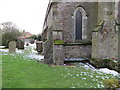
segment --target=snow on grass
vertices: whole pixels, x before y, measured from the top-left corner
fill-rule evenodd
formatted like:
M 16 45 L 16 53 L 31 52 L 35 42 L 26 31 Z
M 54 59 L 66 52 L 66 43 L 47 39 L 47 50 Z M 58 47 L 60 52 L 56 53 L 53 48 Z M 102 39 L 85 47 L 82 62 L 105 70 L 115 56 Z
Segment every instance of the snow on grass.
M 16 52 L 15 53 L 17 53 L 17 54 L 22 54 L 24 58 L 25 57 L 25 58 L 29 58 L 29 59 L 41 60 L 41 59 L 44 59 L 44 56 L 37 54 L 38 52 L 35 50 L 36 49 L 36 44 L 29 44 L 30 45 L 25 47 L 25 50 L 20 50 L 16 48 Z M 1 52 L 9 52 L 9 50 L 8 49 L 0 49 Z M 2 55 L 9 55 L 10 53 L 2 53 Z M 25 51 L 28 51 L 28 53 L 26 53 Z M 14 53 L 13 54 L 11 54 L 13 56 Z M 29 50 L 29 51 L 28 50 Z
M 7 47 L 5 46 L 0 46 L 0 49 L 3 48 Z
M 111 70 L 107 68 L 101 68 L 103 69 L 99 69 L 99 71 L 104 73 L 111 74 L 115 76 L 119 75 L 119 73 L 113 70 Z
M 20 54 L 25 52 L 22 51 L 24 50 L 20 50 L 16 48 L 16 53 Z
M 34 48 L 36 48 L 36 43 L 32 44 L 29 43 L 29 47 L 30 46 Z
M 23 56 L 23 57 L 31 59 L 40 60 L 44 59 L 44 56 L 37 54 L 38 52 L 34 49 L 36 49 L 36 44 L 35 43 L 33 44 L 29 44 L 29 46 L 27 46 L 26 45 L 25 50 L 22 50 L 16 49 L 16 53 L 18 54 L 22 54 Z M 107 68 L 97 69 L 88 63 L 84 64 L 85 63 L 79 63 L 79 66 L 85 68 L 85 69 L 89 69 L 93 71 L 97 71 L 98 73 L 102 75 L 104 73 L 106 74 L 110 74 L 116 76 L 120 75 L 119 73 L 113 70 L 111 70 Z M 76 76 L 84 75 L 88 75 L 87 74 L 86 72 L 81 72 L 80 74 L 76 74 Z M 1 52 L 9 52 L 9 50 L 7 49 L 0 49 Z M 10 53 L 4 53 L 1 55 L 7 55 Z M 27 54 L 23 51 L 28 51 L 28 53 Z M 101 78 L 104 79 L 109 77 L 103 77 L 105 78 Z M 91 76 L 92 74 L 90 75 L 91 79 L 93 76 Z M 67 74 L 71 76 L 73 75 L 69 74 Z M 12 55 L 16 56 L 13 54 L 15 53 L 11 54 Z M 65 69 L 67 69 L 66 67 Z
M 29 46 L 26 46 L 26 50 L 30 50 L 29 54 L 25 55 L 25 57 L 32 59 L 40 60 L 44 59 L 44 56 L 37 54 L 39 53 L 35 50 L 36 48 L 36 44 L 29 44 Z
M 10 50 L 6 49 L 0 49 L 0 52 L 8 52 Z
M 34 59 L 39 60 L 44 59 L 44 56 L 40 55 L 32 54 L 24 56 L 31 59 Z
M 32 44 L 28 43 L 28 45 L 29 46 L 26 46 L 27 43 L 25 43 L 24 47 L 28 47 L 36 48 L 36 43 Z
M 9 52 L 9 49 L 0 49 L 0 52 L 5 52 Z M 23 53 L 23 51 L 22 50 L 18 50 L 16 47 L 16 53 Z M 8 54 L 9 54 L 10 53 L 8 53 Z
M 79 63 L 81 66 L 82 67 L 86 69 L 90 69 L 96 71 L 101 74 L 103 73 L 107 74 L 111 74 L 115 76 L 119 76 L 120 75 L 117 71 L 108 69 L 109 68 L 105 68 L 97 69 L 88 63 L 84 64 L 85 63 Z
M 106 79 L 115 78 L 119 78 L 118 74 L 114 75 L 113 73 L 109 74 L 111 73 L 107 73 L 100 71 L 99 70 L 101 69 L 96 69 L 92 66 L 88 64 L 80 63 L 79 63 L 78 67 L 73 68 L 75 69 L 71 71 L 72 70 L 68 68 L 64 68 L 64 69 L 66 72 L 66 74 L 65 75 L 61 74 L 63 77 L 67 79 L 68 78 L 75 78 L 73 79 L 77 78 L 83 81 L 84 82 L 89 81 L 87 80 L 92 80 L 90 82 L 92 83 L 84 83 L 84 86 L 81 86 L 81 88 L 91 88 L 89 87 L 94 88 L 105 88 L 103 84 L 102 80 Z M 79 86 L 79 84 L 77 83 L 75 83 L 71 85 L 71 89 L 73 86 L 75 88 Z M 97 83 L 96 87 L 95 85 L 94 87 L 94 83 Z M 74 72 L 74 70 L 76 71 L 77 69 L 77 72 Z M 114 71 L 113 69 L 112 71 Z

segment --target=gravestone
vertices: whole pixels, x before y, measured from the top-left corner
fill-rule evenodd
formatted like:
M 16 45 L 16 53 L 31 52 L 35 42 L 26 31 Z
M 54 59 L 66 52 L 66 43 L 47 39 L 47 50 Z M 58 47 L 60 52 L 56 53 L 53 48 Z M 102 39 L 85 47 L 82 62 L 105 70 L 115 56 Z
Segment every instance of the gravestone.
M 30 43 L 29 41 L 30 44 L 34 44 L 35 40 L 34 39 L 30 39 Z
M 24 49 L 24 42 L 22 40 L 18 40 L 17 43 L 17 48 L 20 49 Z
M 39 54 L 42 53 L 43 47 L 43 42 L 41 41 L 36 41 L 36 49 Z
M 15 52 L 16 50 L 16 42 L 14 41 L 10 41 L 9 44 L 9 52 Z

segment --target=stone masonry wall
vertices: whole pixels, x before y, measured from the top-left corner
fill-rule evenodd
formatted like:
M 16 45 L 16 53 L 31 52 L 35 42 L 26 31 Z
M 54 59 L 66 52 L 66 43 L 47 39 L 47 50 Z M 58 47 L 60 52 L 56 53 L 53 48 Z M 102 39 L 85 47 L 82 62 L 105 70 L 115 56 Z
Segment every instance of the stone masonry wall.
M 43 49 L 44 59 L 44 63 L 48 64 L 52 64 L 53 62 L 53 40 L 52 36 L 53 38 L 52 33 L 53 28 L 52 25 L 49 29 L 48 27 L 48 32 L 47 32 L 49 35 L 48 34 L 49 38 L 48 36 L 49 39 L 44 42 L 43 45 Z
M 107 59 L 118 60 L 118 32 L 114 32 L 116 31 L 112 32 L 93 32 L 92 48 L 92 58 L 103 59 Z
M 115 14 L 114 9 L 115 9 L 114 4 L 115 3 L 106 3 L 88 2 L 56 2 L 54 3 L 53 3 L 50 9 L 50 13 L 48 13 L 48 16 L 46 20 L 46 27 L 48 27 L 46 31 L 47 40 L 44 43 L 44 58 L 45 63 L 50 64 L 54 63 L 55 64 L 63 64 L 63 59 L 66 58 L 76 58 L 87 57 L 91 57 L 91 52 L 93 58 L 108 59 L 118 60 L 118 32 L 114 27 L 113 23 Z M 87 36 L 87 39 L 83 40 L 80 40 L 80 42 L 75 42 L 74 37 L 75 32 L 74 29 L 75 24 L 74 23 L 74 12 L 77 7 L 84 7 L 82 8 L 86 11 L 87 21 L 87 28 L 86 32 Z M 96 27 L 98 22 L 102 20 L 105 20 L 105 25 L 104 23 L 103 29 L 97 32 L 92 32 Z M 79 43 L 79 45 L 67 45 L 62 44 L 60 45 L 56 45 L 54 44 L 54 40 L 60 40 L 64 42 L 65 43 Z M 92 46 L 91 45 L 80 45 L 83 41 L 91 41 L 92 39 Z M 60 36 L 56 35 L 58 34 L 62 34 Z M 118 17 L 119 19 L 119 15 L 118 13 Z M 120 11 L 118 12 L 119 14 L 120 12 Z M 92 47 L 92 51 L 91 48 L 91 46 Z M 62 29 L 62 33 L 61 31 Z
M 63 45 L 54 45 L 53 48 L 54 46 L 53 51 L 53 63 L 56 65 L 63 65 L 64 63 L 64 56 Z
M 116 28 L 115 27 L 113 23 L 115 19 L 115 3 L 113 2 L 99 2 L 98 5 L 99 6 L 98 11 L 98 20 L 99 22 L 103 20 L 105 21 L 101 29 L 97 29 L 99 30 L 97 32 L 93 32 L 92 37 L 92 58 L 105 59 L 119 60 L 118 59 L 118 29 Z
M 56 11 L 54 12 L 55 14 L 54 19 L 57 19 L 62 26 L 63 28 L 63 40 L 66 42 L 74 42 L 74 13 L 75 9 L 79 6 L 83 7 L 86 12 L 88 18 L 87 23 L 87 38 L 88 36 L 87 40 L 91 40 L 92 36 L 91 34 L 93 29 L 96 27 L 97 21 L 97 12 L 98 14 L 97 7 L 97 3 L 93 2 L 60 2 L 62 3 L 57 3 L 56 5 L 56 9 L 55 7 Z
M 74 41 L 74 22 L 74 13 L 75 9 L 79 6 L 79 7 L 83 7 L 86 12 L 87 18 L 88 16 L 87 24 L 87 28 L 86 32 L 87 36 L 87 41 L 91 41 L 92 34 L 91 36 L 91 34 L 93 29 L 96 25 L 97 20 L 97 3 L 85 2 L 59 2 L 57 3 L 52 3 L 52 7 L 51 5 L 50 10 L 46 18 L 46 21 L 44 26 L 45 27 L 46 34 L 43 35 L 47 37 L 48 38 L 45 38 L 43 51 L 44 55 L 44 62 L 48 64 L 53 64 L 51 63 L 58 64 L 63 64 L 64 58 L 73 58 L 90 57 L 91 55 L 91 45 L 77 45 L 79 46 L 74 45 L 70 46 L 58 45 L 54 45 L 54 40 L 61 40 L 65 42 L 69 42 L 73 43 Z M 61 32 L 58 31 L 62 29 L 62 33 L 60 37 L 57 36 L 57 38 L 54 37 L 56 37 L 55 35 Z M 53 31 L 56 30 L 57 32 Z M 80 40 L 83 41 L 85 40 Z M 94 9 L 95 7 L 96 9 Z
M 119 44 L 118 51 L 119 61 L 120 63 L 120 25 L 118 26 L 119 27 L 118 30 L 119 28 L 118 40 L 118 46 Z M 120 24 L 120 1 L 119 0 L 118 7 L 118 20 L 119 22 L 118 23 Z
M 76 45 L 74 46 L 65 46 L 64 48 L 65 58 L 87 58 L 85 57 L 90 58 L 91 56 L 91 45 Z
M 74 13 L 75 9 L 79 6 L 79 7 L 83 7 L 85 9 L 87 17 L 88 17 L 87 24 L 87 29 L 86 31 L 87 37 L 86 41 L 91 41 L 91 37 L 92 37 L 91 33 L 94 27 L 95 29 L 97 22 L 97 12 L 98 14 L 97 7 L 97 3 L 77 2 L 62 2 L 60 3 L 61 2 L 57 3 L 53 6 L 54 10 L 53 8 L 53 13 L 54 17 L 53 18 L 53 22 L 56 21 L 57 21 L 59 25 L 61 25 L 63 32 L 62 30 L 63 35 L 62 33 L 63 38 L 61 39 L 65 42 L 68 42 L 73 43 L 74 41 L 74 25 L 75 27 L 74 22 Z M 58 54 L 56 53 L 57 56 L 56 56 L 54 60 L 60 59 L 60 57 L 62 62 L 62 59 L 67 58 L 78 58 L 87 57 L 87 58 L 91 57 L 91 45 L 80 45 L 76 46 L 76 45 L 65 46 L 61 46 L 57 45 L 59 46 L 54 46 L 57 48 L 53 48 L 53 51 L 58 52 Z M 86 40 L 82 40 L 80 41 L 84 41 Z M 57 24 L 56 27 L 58 26 Z M 61 47 L 62 49 L 59 48 Z M 62 53 L 61 52 L 65 52 L 63 53 Z M 60 55 L 60 53 L 62 54 Z M 95 8 L 97 9 L 94 9 Z
M 119 0 L 118 7 L 118 18 L 120 21 L 120 0 Z

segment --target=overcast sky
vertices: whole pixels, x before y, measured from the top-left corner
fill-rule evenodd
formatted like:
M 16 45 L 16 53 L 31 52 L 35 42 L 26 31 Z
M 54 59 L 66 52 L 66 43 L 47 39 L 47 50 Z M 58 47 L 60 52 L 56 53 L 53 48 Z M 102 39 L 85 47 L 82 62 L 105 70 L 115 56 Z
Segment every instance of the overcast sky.
M 44 21 L 47 8 L 49 0 L 0 0 L 0 23 L 9 21 L 13 22 L 21 29 L 23 29 L 32 33 L 33 34 L 38 34 L 42 32 L 43 23 Z

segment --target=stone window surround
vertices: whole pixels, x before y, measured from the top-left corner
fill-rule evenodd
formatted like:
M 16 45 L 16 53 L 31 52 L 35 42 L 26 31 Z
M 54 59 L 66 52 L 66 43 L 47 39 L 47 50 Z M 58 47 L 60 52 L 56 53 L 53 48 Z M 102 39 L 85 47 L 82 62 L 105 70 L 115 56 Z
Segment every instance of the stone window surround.
M 87 16 L 85 10 L 80 6 L 76 8 L 73 15 L 74 23 L 74 40 L 77 40 L 75 39 L 76 35 L 75 37 L 76 34 L 75 33 L 76 29 L 75 31 L 76 27 L 75 28 L 76 25 L 76 14 L 78 10 L 82 13 L 82 40 L 87 39 L 87 32 L 86 34 L 87 27 L 86 29 L 87 25 Z
M 120 0 L 115 0 L 115 19 L 118 19 L 118 15 L 117 17 L 118 13 L 118 4 L 120 1 Z

